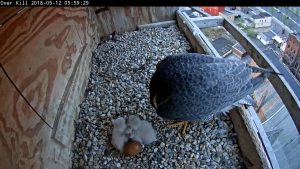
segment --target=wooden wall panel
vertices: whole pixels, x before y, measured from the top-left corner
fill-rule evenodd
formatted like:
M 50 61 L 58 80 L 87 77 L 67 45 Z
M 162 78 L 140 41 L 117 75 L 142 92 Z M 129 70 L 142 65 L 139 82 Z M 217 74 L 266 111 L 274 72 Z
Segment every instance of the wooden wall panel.
M 90 62 L 92 53 L 101 37 L 115 31 L 121 32 L 134 30 L 137 25 L 166 20 L 174 19 L 175 8 L 167 7 L 111 7 L 107 16 L 103 18 L 101 13 L 95 14 L 96 7 L 64 8 L 55 8 L 29 7 L 16 15 L 14 14 L 20 9 L 7 7 L 0 17 L 7 21 L 0 28 L 0 63 L 7 73 L 8 78 L 1 69 L 0 76 L 0 123 L 0 168 L 51 168 L 60 169 L 71 168 L 71 150 L 74 137 L 74 121 L 79 111 L 79 104 L 83 96 L 90 72 Z M 12 83 L 7 79 L 12 78 Z
M 87 84 L 90 72 L 90 64 L 92 52 L 95 48 L 97 43 L 100 38 L 96 20 L 97 19 L 93 8 L 69 8 L 73 21 L 73 23 L 81 40 L 85 44 L 75 64 L 75 68 L 68 82 L 67 88 L 65 91 L 63 98 L 65 98 L 63 103 L 59 107 L 54 126 L 54 130 L 52 136 L 58 141 L 68 146 L 72 146 L 69 143 L 73 142 L 74 134 L 74 120 L 77 115 L 79 111 L 79 105 L 83 97 L 84 92 Z
M 16 169 L 39 168 L 53 168 L 60 169 L 70 168 L 71 165 L 70 160 L 70 148 L 56 142 L 55 140 L 51 139 L 51 128 L 45 124 L 43 120 L 34 112 L 21 96 L 12 84 L 4 74 L 1 68 L 0 71 L 0 103 L 12 103 L 10 104 L 2 104 L 0 107 L 0 164 L 0 169 Z
M 47 137 L 50 133 L 50 129 L 36 114 L 29 106 L 17 91 L 5 75 L 1 68 L 0 70 L 0 104 L 1 102 L 0 111 L 0 151 L 1 149 L 0 158 L 0 168 L 6 169 L 25 168 L 42 168 L 43 164 L 39 159 L 40 157 L 40 152 L 42 152 L 43 146 L 45 146 Z M 8 102 L 11 104 L 2 104 Z
M 18 12 L 24 8 L 25 7 L 0 7 L 0 27 L 5 23 L 11 18 L 18 13 Z
M 77 31 L 74 27 L 70 12 L 62 8 L 31 8 L 31 9 L 5 24 L 0 33 L 0 39 L 5 38 L 9 35 L 8 41 L 1 42 L 0 53 L 0 60 L 6 70 L 15 83 L 25 96 L 30 103 L 45 120 L 52 126 L 59 106 L 62 100 L 62 96 L 65 90 L 67 83 L 74 68 L 75 63 L 79 56 L 83 47 L 82 41 L 79 38 Z
M 69 10 L 71 14 L 73 22 L 74 25 L 77 30 L 77 31 L 82 42 L 87 44 L 89 47 L 91 44 L 91 49 L 95 49 L 96 45 L 99 41 L 100 39 L 100 35 L 102 30 L 99 29 L 99 24 L 98 19 L 95 13 L 95 9 L 93 8 L 87 8 L 82 7 L 78 8 L 69 8 Z
M 2 134 L 5 131 L 1 131 L 1 141 L 0 151 L 6 152 L 0 155 L 0 168 L 55 168 L 60 169 L 70 168 L 71 164 L 71 153 L 72 143 L 74 136 L 74 121 L 79 111 L 79 103 L 81 102 L 89 76 L 91 55 L 96 46 L 99 36 L 95 13 L 93 8 L 37 8 L 30 8 L 6 22 L 0 29 L 0 62 L 13 82 L 25 97 L 22 102 L 11 99 L 4 99 L 11 91 L 6 89 L 15 87 L 11 85 L 0 83 L 1 102 L 4 106 L 0 108 L 1 112 L 0 117 L 0 125 L 1 129 L 8 130 L 7 134 Z M 17 119 L 34 135 L 30 138 L 25 135 L 27 131 L 18 129 L 19 125 L 13 123 L 13 118 Z M 15 104 L 22 105 L 24 110 L 19 110 L 20 108 L 13 110 L 10 106 Z M 25 98 L 33 108 L 32 110 L 25 102 Z M 39 127 L 34 132 L 27 128 L 34 128 Z M 21 143 L 16 144 L 15 142 L 21 139 Z M 24 149 L 26 155 L 20 153 Z M 21 96 L 15 90 L 15 95 Z M 49 126 L 42 120 L 45 120 Z
M 79 104 L 80 106 L 81 98 L 83 98 L 84 92 L 87 84 L 90 71 L 90 63 L 91 57 L 84 57 L 90 55 L 91 55 L 91 50 L 85 47 L 80 60 L 77 61 L 81 63 L 80 65 L 79 65 L 77 70 L 74 75 L 74 77 L 70 84 L 70 89 L 66 96 L 67 98 L 62 106 L 59 111 L 59 115 L 57 117 L 57 122 L 54 129 L 53 130 L 52 137 L 63 144 L 67 146 L 71 149 L 73 140 L 74 140 L 74 135 L 75 131 L 74 124 L 74 120 L 77 116 L 80 109 Z
M 103 10 L 97 14 L 97 16 L 99 20 L 99 27 L 101 30 L 100 35 L 103 36 L 109 35 L 111 33 L 115 31 L 118 32 L 132 31 L 136 29 L 138 25 L 169 20 L 174 20 L 175 18 L 175 14 L 176 10 L 180 7 L 108 7 L 107 10 Z M 94 7 L 100 11 L 101 7 Z

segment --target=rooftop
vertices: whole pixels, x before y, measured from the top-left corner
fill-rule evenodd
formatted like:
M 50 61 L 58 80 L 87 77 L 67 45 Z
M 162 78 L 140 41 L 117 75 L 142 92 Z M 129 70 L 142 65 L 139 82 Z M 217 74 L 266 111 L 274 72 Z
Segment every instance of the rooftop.
M 237 17 L 238 14 L 234 12 L 232 12 L 228 10 L 225 9 L 225 10 L 221 12 L 223 14 L 227 16 L 230 15 L 236 15 Z
M 245 22 L 246 21 L 250 23 L 252 22 L 249 18 L 245 18 Z
M 266 31 L 268 32 L 264 32 L 260 33 L 263 34 L 265 36 L 267 40 L 272 40 L 272 38 L 276 35 L 271 31 Z
M 243 53 L 246 53 L 246 50 L 238 43 L 237 43 L 232 47 L 238 50 Z
M 283 43 L 283 41 L 281 37 L 277 35 L 272 38 L 279 43 Z
M 232 12 L 225 10 L 221 12 L 222 14 L 227 15 L 234 14 Z
M 256 15 L 252 15 L 251 18 L 256 19 L 265 18 L 266 17 L 270 17 L 272 16 L 265 12 L 260 12 L 260 13 Z
M 212 44 L 219 53 L 222 56 L 226 55 L 232 48 L 232 47 L 234 44 L 234 43 L 223 37 L 219 37 L 221 38 L 218 38 L 213 41 L 212 40 Z
M 258 15 L 265 17 L 270 17 L 271 15 L 265 12 L 260 12 L 260 14 Z
M 244 11 L 249 11 L 247 12 L 253 11 L 251 8 L 247 7 L 242 7 L 240 8 Z

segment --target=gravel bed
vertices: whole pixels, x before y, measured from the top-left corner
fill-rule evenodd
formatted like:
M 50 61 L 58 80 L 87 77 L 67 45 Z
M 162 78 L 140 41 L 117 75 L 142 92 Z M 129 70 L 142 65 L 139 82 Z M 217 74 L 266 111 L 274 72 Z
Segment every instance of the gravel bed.
M 166 125 L 174 121 L 164 120 L 158 116 L 149 101 L 149 85 L 150 79 L 155 70 L 155 65 L 167 55 L 185 53 L 192 51 L 190 44 L 177 26 L 172 26 L 167 28 L 154 28 L 117 34 L 113 40 L 108 40 L 99 44 L 92 58 L 91 72 L 84 100 L 80 105 L 81 109 L 78 119 L 76 121 L 76 131 L 74 143 L 73 142 L 72 168 L 128 168 L 132 169 L 139 168 L 242 168 L 242 160 L 237 143 L 236 133 L 234 133 L 232 123 L 228 116 L 221 115 L 208 122 L 194 122 L 189 125 L 186 135 L 181 134 L 179 128 L 167 128 Z M 126 117 L 132 114 L 139 115 L 141 118 L 151 122 L 157 134 L 157 141 L 145 147 L 141 153 L 134 157 L 125 157 L 112 147 L 110 141 L 112 133 L 112 125 L 111 120 L 121 116 Z

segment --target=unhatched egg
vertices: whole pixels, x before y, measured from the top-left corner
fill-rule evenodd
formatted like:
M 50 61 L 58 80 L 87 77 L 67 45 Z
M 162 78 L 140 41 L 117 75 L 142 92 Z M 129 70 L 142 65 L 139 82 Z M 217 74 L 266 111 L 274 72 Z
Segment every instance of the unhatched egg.
M 124 155 L 129 156 L 134 156 L 138 154 L 142 151 L 142 147 L 141 143 L 133 140 L 129 141 L 124 147 Z

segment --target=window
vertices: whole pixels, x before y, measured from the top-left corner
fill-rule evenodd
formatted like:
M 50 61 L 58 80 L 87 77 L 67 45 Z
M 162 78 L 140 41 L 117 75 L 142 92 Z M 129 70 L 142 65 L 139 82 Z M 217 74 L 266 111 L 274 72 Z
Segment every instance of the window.
M 294 68 L 297 69 L 299 65 L 298 64 L 296 61 L 294 64 Z

